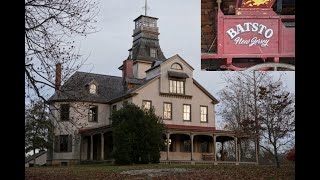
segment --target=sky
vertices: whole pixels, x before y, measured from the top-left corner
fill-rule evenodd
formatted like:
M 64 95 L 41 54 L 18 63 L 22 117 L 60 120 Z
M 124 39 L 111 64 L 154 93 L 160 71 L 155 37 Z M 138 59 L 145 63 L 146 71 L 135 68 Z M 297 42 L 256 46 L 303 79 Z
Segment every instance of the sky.
M 205 71 L 201 71 L 201 51 L 200 47 L 201 41 L 201 0 L 163 0 L 159 1 L 153 0 L 149 0 L 147 15 L 158 18 L 158 25 L 160 34 L 159 39 L 160 46 L 166 58 L 178 54 L 191 65 L 194 69 L 193 75 L 195 79 L 213 95 L 218 99 L 217 92 L 222 89 L 225 85 L 220 77 L 222 72 Z M 79 38 L 75 41 L 79 42 L 80 53 L 88 57 L 86 64 L 80 69 L 81 71 L 118 76 L 121 76 L 121 71 L 117 69 L 129 55 L 128 49 L 132 47 L 134 23 L 133 20 L 139 16 L 144 14 L 144 8 L 145 0 L 100 0 L 100 11 L 96 19 L 98 21 L 95 25 L 99 31 L 84 38 Z M 284 84 L 291 92 L 295 93 L 295 72 L 291 71 L 284 74 L 283 78 Z M 278 77 L 281 72 L 273 71 L 273 76 Z

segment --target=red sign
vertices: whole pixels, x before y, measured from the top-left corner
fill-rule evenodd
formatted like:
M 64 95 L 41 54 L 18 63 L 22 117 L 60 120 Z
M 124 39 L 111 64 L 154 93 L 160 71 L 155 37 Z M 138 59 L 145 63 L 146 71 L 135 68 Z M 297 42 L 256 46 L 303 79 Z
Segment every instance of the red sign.
M 279 40 L 278 39 L 278 19 L 258 19 L 245 18 L 243 19 L 224 19 L 224 33 L 223 46 L 225 54 L 265 54 L 278 53 Z

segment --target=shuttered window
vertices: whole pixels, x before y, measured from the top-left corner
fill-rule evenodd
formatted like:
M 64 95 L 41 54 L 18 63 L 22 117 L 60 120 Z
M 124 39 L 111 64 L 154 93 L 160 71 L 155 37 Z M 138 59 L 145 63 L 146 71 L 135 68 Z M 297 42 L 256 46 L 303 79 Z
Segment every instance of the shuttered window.
M 55 136 L 54 145 L 54 151 L 57 152 L 72 152 L 72 135 L 58 135 L 60 136 Z
M 69 104 L 61 104 L 60 107 L 60 120 L 63 121 L 69 121 L 69 111 L 70 107 Z

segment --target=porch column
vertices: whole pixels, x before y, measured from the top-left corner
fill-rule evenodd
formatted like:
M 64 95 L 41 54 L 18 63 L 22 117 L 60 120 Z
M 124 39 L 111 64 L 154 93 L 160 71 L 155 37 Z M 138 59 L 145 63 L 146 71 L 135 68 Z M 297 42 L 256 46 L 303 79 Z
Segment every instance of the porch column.
M 220 161 L 224 161 L 224 141 L 221 141 L 221 152 L 220 155 L 221 153 Z
M 239 157 L 239 162 L 241 162 L 241 138 L 239 138 L 239 148 L 238 153 L 239 151 L 239 156 L 238 159 Z
M 258 151 L 257 153 L 258 150 L 257 143 L 258 145 L 257 141 L 258 141 L 256 137 L 254 143 L 255 141 L 255 146 L 256 158 L 256 162 L 258 166 Z
M 104 160 L 104 133 L 101 133 L 101 160 Z
M 193 160 L 193 139 L 194 135 L 192 134 L 190 134 L 191 144 L 191 160 Z
M 167 160 L 169 160 L 169 150 L 170 144 L 169 143 L 170 133 L 168 133 L 166 134 L 167 140 Z
M 80 135 L 80 163 L 82 160 L 82 150 L 83 152 L 82 148 L 83 150 L 82 139 L 82 135 Z
M 214 161 L 217 161 L 216 156 L 216 135 L 213 135 L 213 149 Z
M 236 158 L 235 156 L 235 160 L 237 163 L 239 159 L 237 158 L 239 157 L 238 152 L 238 143 L 237 139 L 238 141 L 237 137 L 234 137 L 235 143 L 235 152 Z
M 90 146 L 90 160 L 93 160 L 93 135 L 89 136 L 91 137 Z

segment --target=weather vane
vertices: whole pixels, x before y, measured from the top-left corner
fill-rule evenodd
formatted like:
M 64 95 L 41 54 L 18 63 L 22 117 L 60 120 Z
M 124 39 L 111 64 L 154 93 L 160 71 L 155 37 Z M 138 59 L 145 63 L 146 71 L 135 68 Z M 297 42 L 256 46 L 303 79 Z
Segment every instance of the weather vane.
M 145 9 L 145 16 L 147 16 L 147 10 L 150 9 L 147 5 L 147 0 L 145 0 L 145 6 L 142 8 Z

